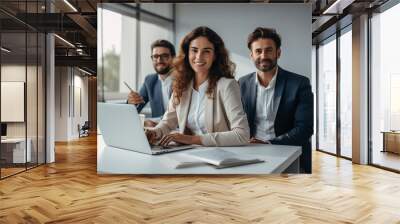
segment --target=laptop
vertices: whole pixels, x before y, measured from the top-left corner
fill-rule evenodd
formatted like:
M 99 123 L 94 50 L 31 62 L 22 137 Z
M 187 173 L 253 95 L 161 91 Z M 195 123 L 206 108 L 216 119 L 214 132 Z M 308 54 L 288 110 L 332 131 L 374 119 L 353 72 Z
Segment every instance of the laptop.
M 148 141 L 141 123 L 139 115 L 135 106 L 130 104 L 97 103 L 98 115 L 98 123 L 100 131 L 106 144 L 113 147 L 154 155 L 194 148 L 194 145 L 170 146 L 165 147 L 159 146 L 151 146 Z

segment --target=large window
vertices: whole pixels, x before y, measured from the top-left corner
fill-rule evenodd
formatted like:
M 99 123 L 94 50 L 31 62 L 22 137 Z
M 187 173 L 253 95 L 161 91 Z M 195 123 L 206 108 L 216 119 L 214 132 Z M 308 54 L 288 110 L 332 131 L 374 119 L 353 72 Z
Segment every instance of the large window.
M 376 14 L 372 17 L 371 22 L 372 43 L 371 54 L 372 63 L 371 64 L 372 71 L 371 72 L 371 117 L 372 163 L 378 165 L 393 169 L 400 170 L 400 155 L 395 153 L 400 153 L 400 102 L 399 98 L 400 94 L 400 66 L 398 54 L 400 51 L 400 33 L 397 27 L 400 20 L 400 3 L 382 13 Z
M 318 150 L 334 154 L 341 157 L 351 159 L 352 155 L 352 62 L 352 27 L 351 24 L 343 28 L 335 34 L 323 41 L 318 45 L 317 52 L 317 90 L 318 94 L 317 99 L 317 112 L 318 117 L 317 121 L 317 148 Z
M 340 37 L 340 154 L 345 157 L 352 158 L 352 38 L 351 25 L 349 27 L 345 29 Z
M 336 88 L 336 36 L 333 36 L 319 46 L 318 51 L 318 113 L 318 146 L 317 144 L 318 149 L 328 152 L 336 154 L 336 97 L 337 93 Z
M 316 115 L 317 113 L 317 94 L 314 93 L 317 93 L 317 52 L 316 48 L 317 49 L 315 45 L 313 45 L 312 48 L 312 67 L 311 83 L 314 100 L 314 106 L 313 110 L 314 112 L 314 116 L 313 121 L 314 119 L 314 125 L 313 130 L 314 128 L 314 134 L 312 137 L 312 150 L 316 150 L 317 149 L 316 145 L 317 133 L 316 135 L 317 127 L 316 129 L 317 123 Z
M 154 73 L 154 71 L 151 60 L 151 43 L 158 39 L 165 39 L 173 42 L 173 9 L 172 4 L 167 3 L 163 4 L 128 4 L 104 3 L 98 9 L 98 101 L 117 101 L 121 102 L 126 100 L 129 90 L 124 84 L 125 80 L 134 90 L 138 91 L 146 75 Z
M 121 99 L 125 97 L 122 93 L 127 92 L 126 88 L 123 84 L 124 81 L 131 84 L 136 83 L 136 46 L 136 28 L 137 24 L 136 13 L 134 12 L 130 15 L 126 15 L 106 9 L 98 8 L 98 18 L 99 22 L 98 29 L 98 46 L 99 56 L 98 60 L 99 64 L 98 70 L 99 78 L 99 87 L 101 91 L 97 91 L 103 94 L 99 100 L 112 100 Z

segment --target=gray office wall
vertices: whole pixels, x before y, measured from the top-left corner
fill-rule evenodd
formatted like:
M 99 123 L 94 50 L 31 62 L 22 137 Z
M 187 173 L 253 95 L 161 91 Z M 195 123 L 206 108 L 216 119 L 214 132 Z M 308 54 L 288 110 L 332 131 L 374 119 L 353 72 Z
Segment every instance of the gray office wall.
M 233 60 L 236 64 L 236 78 L 255 71 L 255 67 L 249 57 L 250 52 L 247 47 L 247 35 L 259 26 L 275 28 L 282 38 L 282 54 L 278 64 L 286 69 L 311 78 L 311 59 L 312 37 L 311 25 L 312 19 L 311 4 L 265 4 L 261 3 L 253 4 L 218 3 L 212 4 L 199 4 L 176 4 L 176 43 L 178 45 L 183 37 L 197 26 L 207 26 L 214 30 L 223 38 Z

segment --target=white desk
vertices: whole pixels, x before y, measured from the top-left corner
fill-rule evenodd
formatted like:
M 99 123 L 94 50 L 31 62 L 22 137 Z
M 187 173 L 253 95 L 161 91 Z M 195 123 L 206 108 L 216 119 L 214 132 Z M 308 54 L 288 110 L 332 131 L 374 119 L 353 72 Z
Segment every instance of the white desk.
M 27 138 L 27 142 L 26 153 L 25 155 L 25 138 L 8 138 L 4 139 L 1 139 L 2 149 L 2 157 L 4 156 L 3 155 L 9 152 L 12 153 L 12 161 L 8 161 L 11 163 L 25 163 L 25 159 L 27 158 L 27 162 L 31 162 L 31 145 L 32 143 L 30 138 Z M 11 148 L 7 147 L 9 146 L 13 147 Z
M 176 169 L 169 165 L 170 160 L 169 157 L 176 153 L 187 152 L 191 150 L 200 150 L 204 147 L 159 155 L 149 155 L 141 153 L 107 146 L 104 142 L 102 136 L 98 134 L 97 143 L 97 172 L 100 174 L 267 174 L 287 172 L 290 173 L 299 173 L 299 157 L 301 154 L 301 147 L 295 146 L 264 145 L 253 145 L 238 147 L 219 147 L 229 151 L 233 151 L 238 154 L 247 154 L 256 155 L 258 158 L 266 160 L 264 163 L 260 163 L 221 169 L 216 169 L 209 165 L 188 168 Z

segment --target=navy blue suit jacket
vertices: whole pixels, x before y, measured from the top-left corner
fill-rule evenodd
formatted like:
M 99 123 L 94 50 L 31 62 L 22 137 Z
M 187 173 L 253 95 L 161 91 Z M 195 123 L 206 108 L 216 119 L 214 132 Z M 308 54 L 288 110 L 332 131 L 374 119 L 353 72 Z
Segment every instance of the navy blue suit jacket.
M 274 101 L 279 103 L 278 109 L 274 123 L 274 128 L 276 137 L 270 140 L 271 144 L 286 145 L 293 145 L 302 146 L 302 154 L 300 158 L 300 166 L 304 172 L 311 173 L 311 137 L 313 133 L 313 96 L 309 79 L 303 76 L 284 70 L 279 67 L 277 75 L 274 96 Z M 256 100 L 257 96 L 256 73 L 254 72 L 240 78 L 239 82 L 241 90 L 242 101 L 249 123 L 251 138 L 255 135 L 256 126 L 255 122 L 256 112 Z
M 147 103 L 150 102 L 151 109 L 152 113 L 152 117 L 161 117 L 165 112 L 164 104 L 163 103 L 162 90 L 162 86 L 161 82 L 158 77 L 158 74 L 150 74 L 148 75 L 147 75 L 143 84 L 141 88 L 140 89 L 139 93 L 142 97 L 144 101 L 144 103 L 137 105 L 137 109 L 139 113 L 140 113 Z

